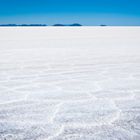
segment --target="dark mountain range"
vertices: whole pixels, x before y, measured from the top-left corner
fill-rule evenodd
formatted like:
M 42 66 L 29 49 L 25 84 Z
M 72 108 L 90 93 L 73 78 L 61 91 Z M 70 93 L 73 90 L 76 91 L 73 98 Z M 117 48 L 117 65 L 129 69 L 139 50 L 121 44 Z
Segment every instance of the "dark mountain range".
M 70 25 L 68 26 L 82 26 L 82 25 L 78 23 L 75 23 Z
M 8 27 L 11 26 L 9 27 L 13 26 L 11 27 L 18 26 L 35 26 L 33 27 L 40 26 L 48 26 L 45 24 L 0 24 L 0 26 L 4 26 Z M 82 25 L 78 23 L 73 23 L 75 24 L 55 24 L 51 26 L 82 26 Z
M 108 26 L 104 24 L 99 25 L 103 27 L 106 26 Z
M 60 24 L 55 24 L 52 26 L 66 26 L 68 25 Z
M 0 24 L 0 26 L 48 26 L 45 24 Z
M 73 23 L 75 24 L 55 24 L 52 26 L 82 26 L 82 25 L 78 23 Z

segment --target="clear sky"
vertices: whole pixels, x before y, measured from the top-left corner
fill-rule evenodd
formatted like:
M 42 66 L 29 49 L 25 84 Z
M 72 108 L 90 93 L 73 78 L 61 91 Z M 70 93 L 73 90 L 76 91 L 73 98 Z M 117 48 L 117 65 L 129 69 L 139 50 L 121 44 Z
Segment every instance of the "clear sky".
M 0 0 L 0 24 L 5 24 L 10 23 L 21 24 L 23 23 L 28 24 L 39 23 L 51 25 L 57 23 L 62 23 L 66 24 L 73 23 L 80 23 L 84 25 L 98 25 L 102 24 L 113 25 L 140 25 L 140 0 Z

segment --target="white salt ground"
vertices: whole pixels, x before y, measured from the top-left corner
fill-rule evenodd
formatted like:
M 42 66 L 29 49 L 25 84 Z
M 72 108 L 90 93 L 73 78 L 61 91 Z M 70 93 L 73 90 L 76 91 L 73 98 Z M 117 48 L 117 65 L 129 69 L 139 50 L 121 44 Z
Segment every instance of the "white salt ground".
M 23 27 L 9 28 L 0 28 L 0 140 L 140 140 L 140 27 L 55 27 Z

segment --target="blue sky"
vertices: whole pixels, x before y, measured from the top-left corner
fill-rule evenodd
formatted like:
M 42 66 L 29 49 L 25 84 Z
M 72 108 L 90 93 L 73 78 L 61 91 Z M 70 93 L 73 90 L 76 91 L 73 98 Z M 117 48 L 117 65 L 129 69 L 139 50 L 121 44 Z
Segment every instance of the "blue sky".
M 30 23 L 44 23 L 50 25 L 57 23 L 62 23 L 66 24 L 73 23 L 80 23 L 84 25 L 98 25 L 102 24 L 113 25 L 140 25 L 140 0 L 0 0 L 0 24 L 13 23 L 20 24 L 25 23 L 29 24 Z

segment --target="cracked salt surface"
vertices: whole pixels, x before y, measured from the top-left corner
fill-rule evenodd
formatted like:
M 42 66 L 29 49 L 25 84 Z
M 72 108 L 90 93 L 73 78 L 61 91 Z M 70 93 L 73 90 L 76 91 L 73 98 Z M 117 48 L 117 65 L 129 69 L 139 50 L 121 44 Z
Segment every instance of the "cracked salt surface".
M 140 27 L 107 27 L 103 28 L 97 27 L 58 28 L 54 27 L 30 28 L 25 28 L 0 28 L 0 140 L 140 140 L 140 52 Z

